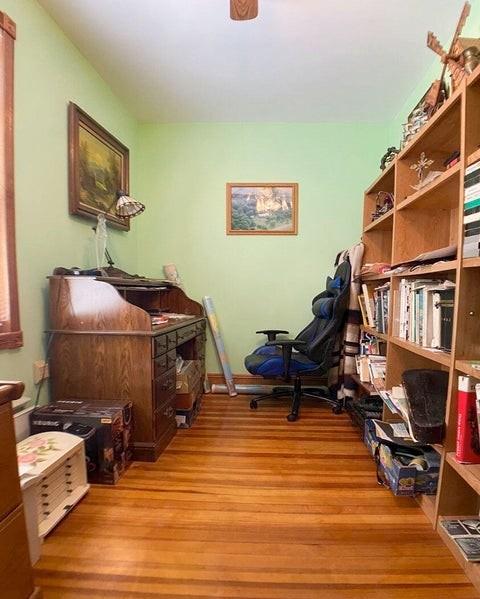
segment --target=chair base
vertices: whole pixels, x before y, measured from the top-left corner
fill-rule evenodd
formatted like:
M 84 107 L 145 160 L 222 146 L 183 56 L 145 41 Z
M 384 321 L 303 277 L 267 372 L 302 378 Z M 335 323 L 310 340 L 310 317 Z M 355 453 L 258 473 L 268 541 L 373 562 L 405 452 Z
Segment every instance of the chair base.
M 250 409 L 254 410 L 258 408 L 258 402 L 278 397 L 287 397 L 292 399 L 291 410 L 287 417 L 288 422 L 293 422 L 297 420 L 299 416 L 300 406 L 302 397 L 308 397 L 316 399 L 320 399 L 326 402 L 332 406 L 332 411 L 336 414 L 342 413 L 344 408 L 343 402 L 332 397 L 328 387 L 312 387 L 302 388 L 300 377 L 296 377 L 293 387 L 274 387 L 271 393 L 255 397 L 250 403 Z

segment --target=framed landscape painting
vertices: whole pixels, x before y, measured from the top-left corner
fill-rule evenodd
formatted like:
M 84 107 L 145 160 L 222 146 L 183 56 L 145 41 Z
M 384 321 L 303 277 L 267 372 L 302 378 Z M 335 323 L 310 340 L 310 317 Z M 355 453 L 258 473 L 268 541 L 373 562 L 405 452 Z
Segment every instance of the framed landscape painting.
M 115 204 L 117 197 L 117 192 L 122 191 L 129 195 L 129 149 L 118 140 L 74 103 L 70 103 L 69 108 L 69 206 L 71 214 L 81 215 L 90 218 L 94 218 L 100 213 L 104 213 L 108 221 L 113 225 L 129 231 L 129 219 L 120 219 L 115 214 Z
M 227 183 L 226 203 L 227 235 L 297 235 L 298 198 L 298 183 Z

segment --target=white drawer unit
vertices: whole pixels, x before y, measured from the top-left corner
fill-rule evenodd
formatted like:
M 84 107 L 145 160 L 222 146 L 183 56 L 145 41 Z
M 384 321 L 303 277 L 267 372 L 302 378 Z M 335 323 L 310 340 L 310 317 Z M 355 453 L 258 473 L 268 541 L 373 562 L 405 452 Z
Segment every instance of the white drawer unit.
M 44 537 L 80 500 L 87 492 L 89 488 L 87 481 L 84 442 L 80 437 L 64 432 L 51 431 L 33 435 L 17 444 L 17 454 L 21 485 L 24 495 L 28 492 L 29 500 L 25 506 L 28 529 L 37 530 L 40 538 Z

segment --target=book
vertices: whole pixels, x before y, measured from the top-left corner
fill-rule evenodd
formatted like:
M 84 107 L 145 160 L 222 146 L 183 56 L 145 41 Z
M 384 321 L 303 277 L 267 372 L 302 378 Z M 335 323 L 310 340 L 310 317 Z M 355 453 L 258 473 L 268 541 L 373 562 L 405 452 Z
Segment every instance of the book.
M 365 302 L 365 307 L 367 316 L 368 326 L 374 328 L 375 326 L 374 315 L 373 300 L 370 295 L 367 284 L 363 283 L 362 288 L 363 295 Z
M 480 561 L 480 519 L 476 517 L 455 519 L 441 520 L 441 526 L 452 540 L 457 544 L 468 561 Z
M 460 463 L 471 463 L 476 464 L 480 463 L 480 444 L 478 423 L 477 416 L 477 407 L 475 385 L 473 377 L 461 375 L 458 379 L 457 404 L 457 428 L 456 449 L 455 458 Z
M 480 538 L 476 537 L 457 537 L 453 539 L 462 551 L 465 557 L 469 561 L 480 561 Z
M 365 299 L 363 295 L 359 295 L 358 297 L 358 301 L 361 313 L 363 326 L 364 325 L 368 326 L 368 319 L 366 310 L 366 306 Z

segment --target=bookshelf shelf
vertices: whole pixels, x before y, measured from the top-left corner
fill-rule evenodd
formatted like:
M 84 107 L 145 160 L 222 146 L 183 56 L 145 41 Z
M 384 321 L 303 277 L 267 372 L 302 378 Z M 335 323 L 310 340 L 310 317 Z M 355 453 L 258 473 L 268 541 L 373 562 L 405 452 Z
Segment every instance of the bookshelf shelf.
M 474 258 L 469 258 L 463 259 L 462 264 L 463 268 L 471 268 L 480 267 L 480 257 L 472 257 Z
M 480 370 L 473 368 L 470 361 L 465 360 L 455 360 L 455 369 L 462 373 L 473 377 L 480 380 Z
M 390 209 L 390 211 L 373 221 L 364 228 L 364 233 L 375 229 L 380 230 L 391 230 L 393 226 L 393 215 L 394 211 Z
M 445 209 L 450 209 L 458 206 L 458 195 L 459 181 L 458 179 L 462 164 L 458 163 L 456 165 L 447 170 L 430 184 L 410 195 L 397 206 L 398 210 L 402 210 L 406 208 L 415 208 L 419 207 L 422 209 L 428 208 Z
M 373 395 L 377 395 L 375 388 L 372 384 L 368 382 L 364 382 L 360 380 L 360 376 L 357 374 L 355 374 L 351 377 L 359 388 L 363 389 L 366 394 L 371 396 Z
M 388 335 L 379 332 L 373 327 L 368 326 L 366 325 L 362 325 L 361 327 L 363 331 L 370 334 L 375 336 L 379 339 L 386 341 L 387 341 L 388 337 Z
M 476 493 L 480 494 L 480 465 L 474 464 L 460 464 L 455 458 L 455 452 L 446 452 L 446 459 L 449 465 L 474 489 Z
M 423 276 L 429 274 L 445 272 L 452 272 L 456 271 L 458 264 L 458 260 L 450 260 L 448 261 L 439 262 L 429 265 L 421 266 L 412 270 L 406 271 L 392 275 L 395 277 L 398 278 L 413 278 L 417 276 Z
M 388 339 L 395 345 L 444 366 L 450 366 L 452 358 L 450 353 L 440 351 L 436 351 L 428 348 L 425 348 L 417 344 L 393 336 Z
M 467 166 L 469 166 L 480 160 L 480 148 L 479 148 L 468 156 L 467 159 Z
M 374 281 L 379 281 L 386 280 L 390 278 L 390 274 L 381 273 L 377 273 L 379 274 L 362 275 L 362 280 L 363 282 Z

